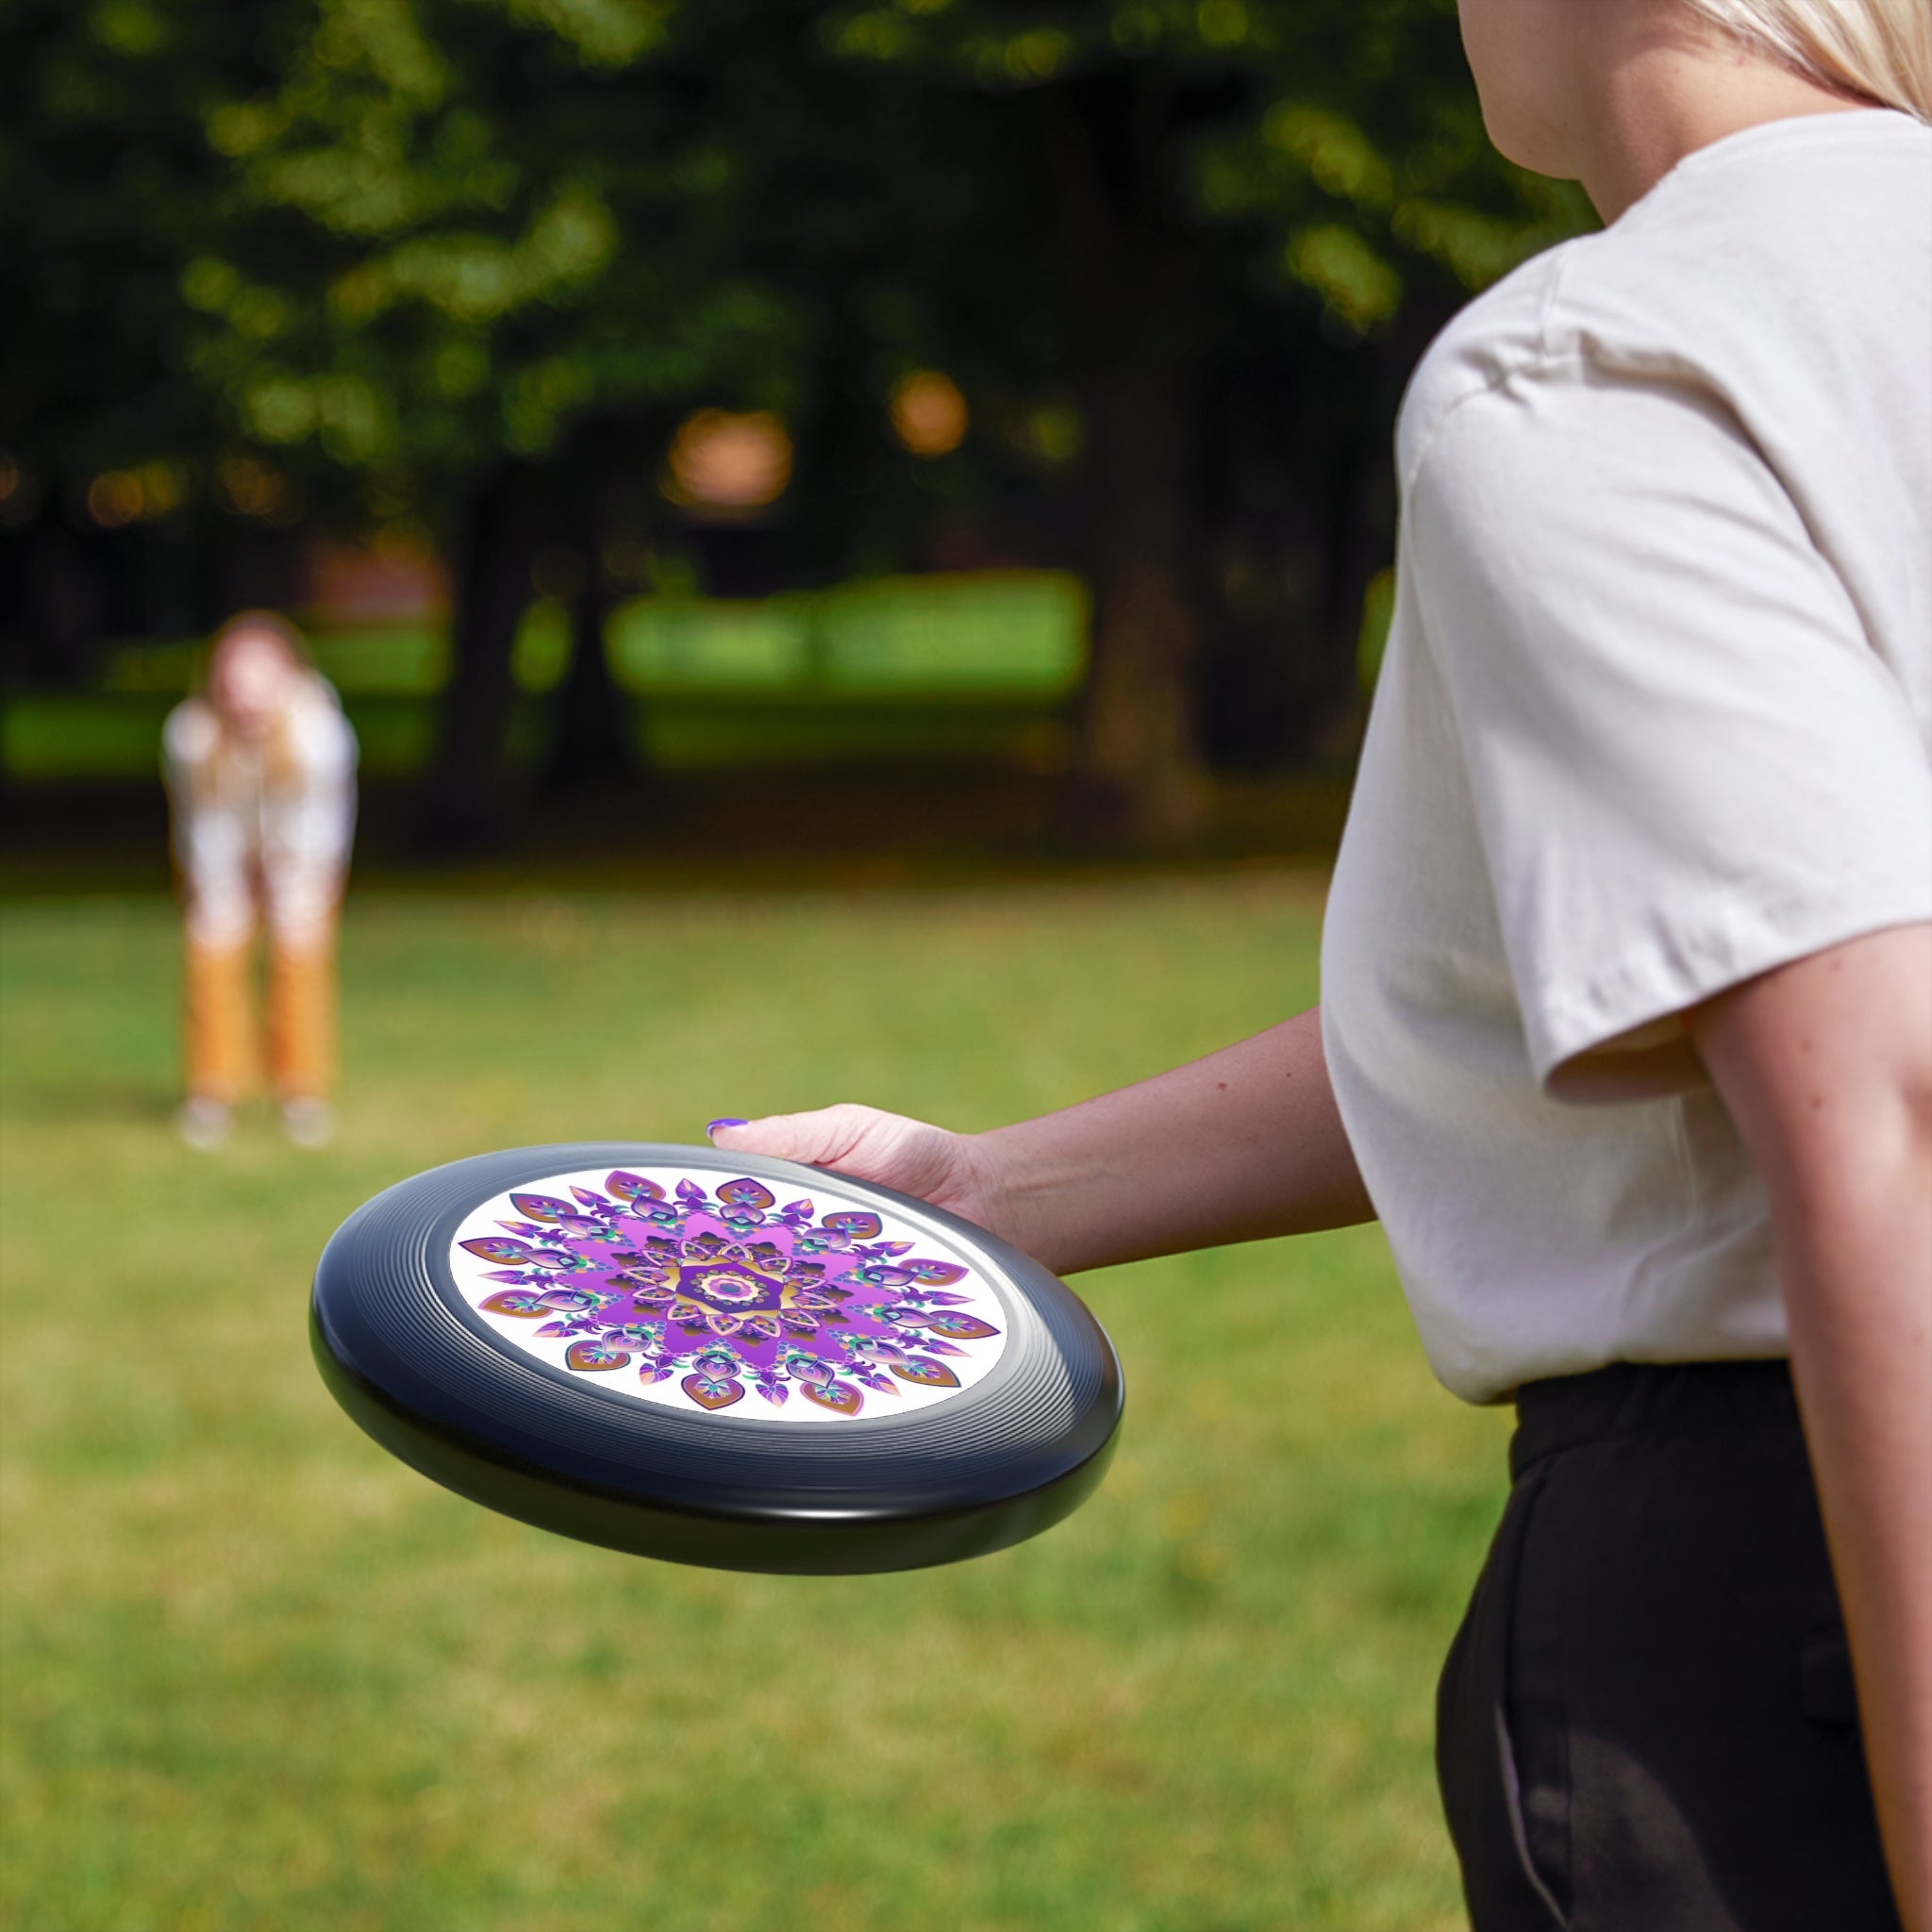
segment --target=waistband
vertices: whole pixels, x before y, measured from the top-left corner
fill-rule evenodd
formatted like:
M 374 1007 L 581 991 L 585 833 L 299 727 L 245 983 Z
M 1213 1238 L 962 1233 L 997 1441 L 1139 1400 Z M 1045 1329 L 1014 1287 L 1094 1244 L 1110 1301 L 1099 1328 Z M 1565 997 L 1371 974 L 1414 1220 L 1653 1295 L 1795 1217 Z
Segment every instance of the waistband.
M 1508 1451 L 1514 1480 L 1546 1457 L 1591 1442 L 1649 1433 L 1699 1427 L 1798 1422 L 1798 1409 L 1788 1360 L 1775 1359 L 1655 1364 L 1616 1363 L 1586 1374 L 1530 1382 L 1520 1389 L 1516 1400 L 1518 1423 Z

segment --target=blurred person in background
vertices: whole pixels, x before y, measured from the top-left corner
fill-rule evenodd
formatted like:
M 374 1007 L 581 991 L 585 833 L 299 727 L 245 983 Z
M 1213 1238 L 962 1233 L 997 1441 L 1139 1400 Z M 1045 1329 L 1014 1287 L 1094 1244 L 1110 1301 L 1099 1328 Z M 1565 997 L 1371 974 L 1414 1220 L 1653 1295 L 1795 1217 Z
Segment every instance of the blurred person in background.
M 171 712 L 164 729 L 163 762 L 173 818 L 173 846 L 186 920 L 184 1048 L 187 1097 L 175 1118 L 181 1137 L 199 1150 L 218 1147 L 230 1133 L 234 1107 L 257 1085 L 261 1063 L 253 991 L 257 932 L 265 924 L 268 942 L 267 1069 L 285 1131 L 297 1146 L 325 1145 L 335 1127 L 329 1097 L 335 1049 L 337 920 L 355 822 L 357 743 L 333 688 L 313 667 L 299 633 L 277 614 L 252 610 L 229 620 L 211 641 L 203 689 Z
M 1520 166 L 1583 183 L 1607 226 L 1532 259 L 1468 307 L 1425 355 L 1403 404 L 1396 612 L 1325 918 L 1322 1007 L 1206 1059 L 1057 1114 L 970 1136 L 857 1106 L 712 1125 L 718 1145 L 831 1166 L 962 1212 L 1061 1272 L 1379 1217 L 1437 1375 L 1467 1400 L 1516 1404 L 1509 1500 L 1438 1690 L 1437 1768 L 1475 1932 L 1932 1932 L 1932 10 L 1924 0 L 1460 0 L 1463 35 L 1492 141 Z

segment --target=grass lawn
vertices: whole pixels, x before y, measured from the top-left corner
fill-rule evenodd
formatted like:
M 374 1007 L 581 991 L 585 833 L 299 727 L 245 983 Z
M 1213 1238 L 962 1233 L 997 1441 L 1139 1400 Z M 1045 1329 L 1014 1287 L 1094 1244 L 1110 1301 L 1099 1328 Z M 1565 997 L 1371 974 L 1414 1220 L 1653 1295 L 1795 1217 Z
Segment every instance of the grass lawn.
M 1424 1932 L 1462 1923 L 1428 1763 L 1433 1677 L 1502 1498 L 1504 1425 L 1432 1385 L 1374 1230 L 1149 1263 L 1082 1280 L 1126 1365 L 1127 1435 L 1100 1496 L 1043 1540 L 955 1569 L 874 1579 L 763 1579 L 659 1566 L 553 1539 L 451 1497 L 383 1456 L 333 1407 L 310 1367 L 303 1327 L 309 1271 L 327 1234 L 368 1193 L 424 1166 L 499 1145 L 607 1136 L 695 1141 L 706 1119 L 855 1097 L 972 1127 L 1058 1104 L 1253 1030 L 1314 997 L 1319 881 L 1277 871 L 1210 880 L 841 896 L 554 899 L 365 896 L 346 926 L 344 1134 L 329 1153 L 293 1153 L 257 1117 L 224 1156 L 196 1157 L 173 1141 L 175 925 L 159 900 L 17 904 L 0 913 L 6 1023 L 0 1065 L 5 1653 L 0 1922 L 18 1932 Z

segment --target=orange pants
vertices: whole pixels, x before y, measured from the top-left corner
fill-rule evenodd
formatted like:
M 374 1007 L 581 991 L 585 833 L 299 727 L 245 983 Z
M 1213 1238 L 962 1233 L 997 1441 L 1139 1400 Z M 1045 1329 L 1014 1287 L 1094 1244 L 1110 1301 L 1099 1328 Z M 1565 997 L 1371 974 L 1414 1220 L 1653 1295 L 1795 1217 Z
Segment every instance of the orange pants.
M 191 1095 L 233 1105 L 256 1088 L 262 1069 L 253 988 L 255 945 L 252 938 L 220 948 L 190 940 L 186 951 L 184 1029 L 187 1090 Z M 336 1021 L 336 936 L 333 923 L 298 950 L 270 937 L 268 965 L 267 1068 L 276 1099 L 321 1098 L 329 1091 L 334 1070 Z

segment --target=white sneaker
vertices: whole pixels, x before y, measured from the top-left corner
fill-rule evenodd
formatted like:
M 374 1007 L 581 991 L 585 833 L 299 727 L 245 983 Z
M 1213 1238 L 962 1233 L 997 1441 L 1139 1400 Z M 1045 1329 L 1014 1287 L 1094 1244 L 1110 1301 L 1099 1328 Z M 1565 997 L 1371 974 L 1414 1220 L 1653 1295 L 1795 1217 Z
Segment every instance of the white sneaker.
M 190 1147 L 202 1152 L 215 1151 L 225 1143 L 231 1133 L 233 1122 L 232 1110 L 226 1104 L 206 1096 L 190 1096 L 175 1112 L 175 1123 L 177 1135 Z
M 328 1102 L 318 1097 L 308 1096 L 288 1100 L 281 1105 L 281 1118 L 286 1138 L 297 1147 L 313 1150 L 326 1146 L 334 1139 L 337 1124 L 336 1111 Z

